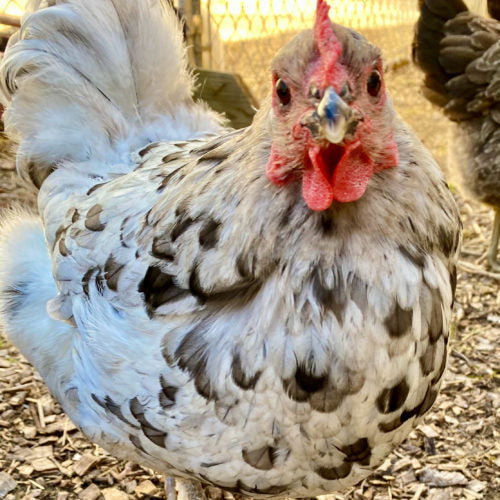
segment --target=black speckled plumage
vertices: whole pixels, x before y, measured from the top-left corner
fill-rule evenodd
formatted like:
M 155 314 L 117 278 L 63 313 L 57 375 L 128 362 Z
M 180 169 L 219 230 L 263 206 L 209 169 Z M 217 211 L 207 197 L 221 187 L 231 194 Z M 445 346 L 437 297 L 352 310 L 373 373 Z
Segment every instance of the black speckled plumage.
M 20 172 L 39 186 L 39 218 L 15 217 L 2 231 L 0 247 L 0 320 L 7 333 L 39 371 L 71 419 L 91 439 L 118 456 L 172 475 L 180 475 L 253 497 L 310 497 L 342 489 L 363 479 L 406 437 L 436 400 L 445 366 L 456 265 L 461 241 L 458 210 L 434 159 L 396 114 L 386 94 L 380 51 L 356 32 L 329 22 L 327 4 L 319 0 L 316 28 L 299 34 L 273 59 L 270 77 L 286 80 L 290 95 L 263 102 L 250 127 L 236 131 L 224 128 L 217 116 L 191 98 L 192 82 L 176 17 L 162 0 L 55 0 L 57 8 L 48 7 L 25 18 L 20 43 L 12 43 L 1 64 L 0 79 L 5 97 L 12 100 L 6 115 L 7 131 L 20 137 Z M 341 119 L 328 107 L 333 101 L 339 107 Z M 312 87 L 320 93 L 321 102 L 309 94 Z

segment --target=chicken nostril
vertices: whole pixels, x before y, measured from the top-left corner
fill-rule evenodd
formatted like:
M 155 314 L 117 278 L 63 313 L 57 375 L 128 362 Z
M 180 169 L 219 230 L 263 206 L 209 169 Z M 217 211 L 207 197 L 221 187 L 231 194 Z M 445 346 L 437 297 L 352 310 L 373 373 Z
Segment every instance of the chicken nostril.
M 317 136 L 319 134 L 320 124 L 319 126 L 320 119 L 318 114 L 315 110 L 314 112 L 301 120 L 300 123 L 301 127 L 309 129 L 313 137 Z
M 349 103 L 353 101 L 354 100 L 350 86 L 348 82 L 345 82 L 340 91 L 339 95 L 345 102 Z
M 319 89 L 316 85 L 312 85 L 310 88 L 309 93 L 310 97 L 314 98 L 312 99 L 320 100 L 321 98 L 321 92 Z

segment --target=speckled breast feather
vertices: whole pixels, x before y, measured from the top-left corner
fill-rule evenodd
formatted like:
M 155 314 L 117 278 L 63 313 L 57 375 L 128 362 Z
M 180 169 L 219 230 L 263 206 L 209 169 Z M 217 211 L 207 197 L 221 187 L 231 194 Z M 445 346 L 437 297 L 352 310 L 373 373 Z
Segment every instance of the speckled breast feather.
M 286 152 L 289 136 L 276 138 L 276 120 L 269 102 L 263 103 L 249 129 L 225 130 L 219 117 L 191 98 L 192 83 L 177 19 L 163 1 L 57 1 L 27 17 L 18 43 L 11 43 L 0 69 L 3 98 L 10 101 L 6 117 L 7 131 L 19 141 L 18 165 L 21 175 L 39 187 L 39 218 L 16 215 L 4 229 L 0 249 L 0 322 L 11 339 L 34 364 L 73 422 L 92 440 L 116 455 L 170 474 L 192 478 L 252 497 L 311 497 L 342 489 L 365 478 L 423 417 L 435 401 L 446 364 L 448 337 L 461 235 L 457 208 L 437 165 L 412 132 L 399 120 L 389 100 L 383 100 L 384 136 L 371 135 L 369 146 L 381 157 L 383 141 L 389 137 L 396 167 L 371 171 L 359 199 L 314 212 L 305 203 L 300 183 L 289 177 L 285 187 L 269 181 L 265 174 L 273 142 Z M 327 31 L 343 45 L 342 64 L 367 65 L 379 53 L 356 32 L 331 24 Z M 279 55 L 281 63 L 295 53 L 289 72 L 303 72 L 301 57 L 314 57 L 312 34 L 304 33 Z M 304 167 L 300 154 L 288 167 L 297 176 Z

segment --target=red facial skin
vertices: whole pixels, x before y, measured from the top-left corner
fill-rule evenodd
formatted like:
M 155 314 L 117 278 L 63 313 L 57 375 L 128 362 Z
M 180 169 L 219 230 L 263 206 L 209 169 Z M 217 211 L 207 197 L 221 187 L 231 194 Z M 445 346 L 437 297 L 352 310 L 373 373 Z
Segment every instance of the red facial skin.
M 378 171 L 397 166 L 398 160 L 397 146 L 390 130 L 383 138 L 383 149 L 380 144 L 381 137 L 373 132 L 378 128 L 378 124 L 374 124 L 366 113 L 362 113 L 364 120 L 358 124 L 354 137 L 340 145 L 325 143 L 318 144 L 313 138 L 309 130 L 301 125 L 301 118 L 312 111 L 308 108 L 296 122 L 292 129 L 292 134 L 296 143 L 302 145 L 302 152 L 294 151 L 303 155 L 302 190 L 304 200 L 310 209 L 320 211 L 328 209 L 334 201 L 341 202 L 352 202 L 358 200 L 365 192 L 371 176 Z M 324 0 L 318 0 L 314 36 L 320 57 L 312 69 L 307 89 L 313 84 L 321 90 L 331 86 L 338 94 L 349 79 L 348 70 L 339 61 L 342 49 L 341 44 L 334 33 L 328 15 L 329 7 Z M 275 184 L 281 186 L 295 179 L 297 174 L 287 168 L 290 161 L 290 152 L 283 154 L 273 145 L 267 168 L 267 177 Z M 381 109 L 386 101 L 385 87 L 382 79 L 382 87 L 377 101 L 372 103 L 368 97 L 362 104 L 368 107 L 376 106 Z M 383 72 L 380 61 L 375 68 L 371 66 L 366 68 L 364 77 L 366 81 L 373 70 L 377 69 L 382 76 Z M 273 98 L 273 105 L 276 115 L 281 115 L 275 92 Z M 352 108 L 357 108 L 361 111 L 359 104 L 353 103 Z M 273 84 L 277 83 L 277 75 L 273 76 Z

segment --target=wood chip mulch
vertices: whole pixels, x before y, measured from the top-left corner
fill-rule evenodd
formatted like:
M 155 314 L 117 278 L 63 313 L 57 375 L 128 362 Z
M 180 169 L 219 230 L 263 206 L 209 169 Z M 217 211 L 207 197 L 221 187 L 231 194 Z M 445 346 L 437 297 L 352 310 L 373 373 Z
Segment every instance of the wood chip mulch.
M 500 277 L 488 272 L 484 258 L 491 232 L 492 214 L 487 208 L 456 193 L 464 223 L 464 246 L 459 276 L 448 369 L 440 396 L 424 423 L 398 448 L 392 453 L 378 471 L 358 486 L 342 494 L 329 495 L 327 499 L 360 500 L 422 499 L 435 500 L 466 499 L 500 500 L 500 345 Z M 39 376 L 7 340 L 0 342 L 0 499 L 112 500 L 165 498 L 163 478 L 149 469 L 117 460 L 89 441 L 74 427 L 51 397 Z M 418 76 L 412 68 L 404 66 L 388 78 L 398 109 L 413 125 L 441 162 L 445 164 L 447 122 L 419 96 Z M 8 142 L 1 138 L 0 149 L 0 206 L 9 206 L 15 199 L 32 204 L 34 195 L 15 178 Z M 205 493 L 212 500 L 232 497 L 213 488 L 208 488 Z

